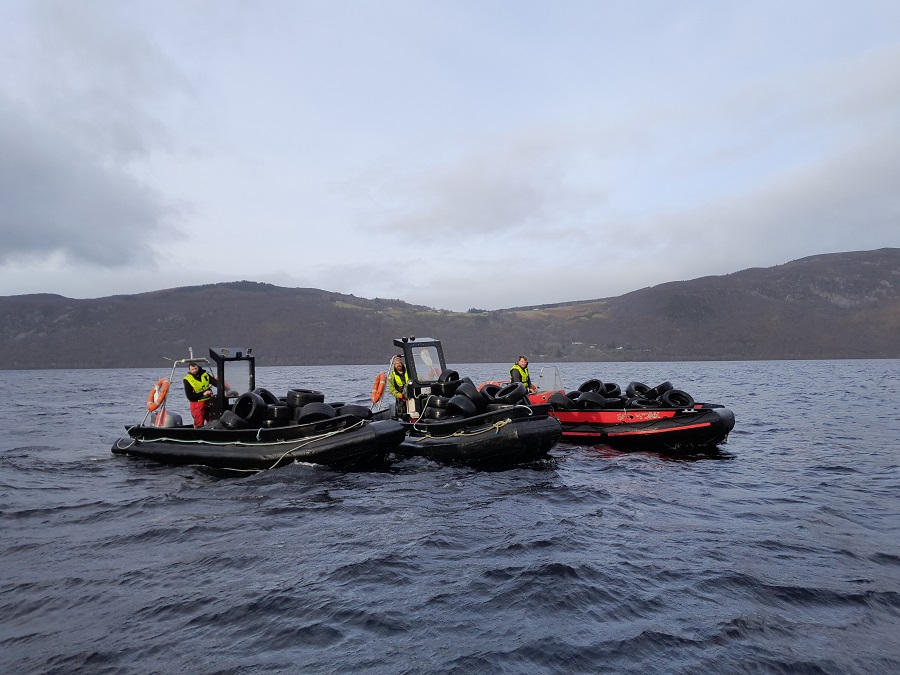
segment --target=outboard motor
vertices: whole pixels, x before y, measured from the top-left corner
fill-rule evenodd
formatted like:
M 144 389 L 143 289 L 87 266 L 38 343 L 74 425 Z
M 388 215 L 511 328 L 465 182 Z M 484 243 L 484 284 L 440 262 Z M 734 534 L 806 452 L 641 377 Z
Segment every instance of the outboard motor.
M 154 419 L 153 426 L 167 428 L 177 427 L 182 426 L 182 419 L 181 415 L 175 412 L 169 412 L 164 408 L 162 408 L 155 414 Z

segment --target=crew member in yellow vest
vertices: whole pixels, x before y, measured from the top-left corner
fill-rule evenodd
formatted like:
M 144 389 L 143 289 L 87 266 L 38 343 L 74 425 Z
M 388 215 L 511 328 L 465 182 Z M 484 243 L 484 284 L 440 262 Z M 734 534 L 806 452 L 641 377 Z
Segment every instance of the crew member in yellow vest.
M 392 361 L 392 371 L 388 378 L 388 386 L 389 392 L 396 398 L 396 407 L 400 409 L 400 403 L 406 400 L 405 396 L 406 392 L 406 385 L 410 380 L 401 355 L 396 355 Z
M 217 380 L 208 373 L 196 363 L 191 363 L 188 368 L 188 374 L 183 378 L 185 394 L 189 401 L 195 428 L 202 426 L 209 421 L 210 403 L 213 393 L 211 386 L 218 386 Z
M 528 359 L 524 356 L 520 355 L 517 360 L 510 369 L 511 382 L 522 382 L 531 394 L 536 390 L 536 386 L 532 384 L 528 369 Z

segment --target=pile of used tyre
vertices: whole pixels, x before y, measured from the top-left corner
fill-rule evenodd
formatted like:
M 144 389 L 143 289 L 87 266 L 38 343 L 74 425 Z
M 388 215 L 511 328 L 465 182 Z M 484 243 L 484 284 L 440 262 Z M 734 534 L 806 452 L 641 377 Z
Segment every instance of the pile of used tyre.
M 583 383 L 577 390 L 566 393 L 556 392 L 549 397 L 547 402 L 556 410 L 567 411 L 617 409 L 677 408 L 682 409 L 694 407 L 694 400 L 689 393 L 674 388 L 671 382 L 666 381 L 654 387 L 638 382 L 631 382 L 626 388 L 624 394 L 616 383 L 604 383 L 598 379 L 592 379 Z
M 235 401 L 230 410 L 224 411 L 219 419 L 208 425 L 217 428 L 239 429 L 254 428 L 275 428 L 322 421 L 343 415 L 351 415 L 363 419 L 370 419 L 372 415 L 370 408 L 364 405 L 337 403 L 326 403 L 324 394 L 319 391 L 304 389 L 290 389 L 285 398 L 279 398 L 267 389 L 258 388 L 253 391 L 242 394 Z
M 427 398 L 419 420 L 426 421 L 443 421 L 469 417 L 504 408 L 525 401 L 528 391 L 522 383 L 511 383 L 505 386 L 489 384 L 483 386 L 480 391 L 468 377 L 460 378 L 456 371 L 448 369 L 442 372 L 437 382 L 431 384 L 431 393 Z

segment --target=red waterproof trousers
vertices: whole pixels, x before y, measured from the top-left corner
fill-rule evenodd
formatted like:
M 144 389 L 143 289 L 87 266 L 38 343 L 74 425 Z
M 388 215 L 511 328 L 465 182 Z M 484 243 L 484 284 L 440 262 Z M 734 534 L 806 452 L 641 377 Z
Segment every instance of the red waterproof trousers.
M 190 401 L 190 408 L 195 428 L 202 426 L 209 421 L 209 411 L 210 407 L 208 400 L 204 401 Z

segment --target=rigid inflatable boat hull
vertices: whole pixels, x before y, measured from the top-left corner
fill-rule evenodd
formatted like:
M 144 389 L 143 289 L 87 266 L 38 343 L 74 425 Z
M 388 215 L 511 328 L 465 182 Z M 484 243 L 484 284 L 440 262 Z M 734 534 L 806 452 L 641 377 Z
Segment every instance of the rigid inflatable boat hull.
M 342 416 L 321 422 L 272 428 L 236 430 L 213 428 L 135 426 L 127 428 L 128 433 L 113 445 L 111 452 L 153 459 L 162 462 L 176 464 L 196 464 L 219 468 L 246 469 L 269 469 L 296 461 L 330 465 L 348 465 L 383 460 L 405 439 L 406 431 L 401 423 L 392 420 L 374 421 L 361 420 L 352 416 Z
M 552 413 L 562 424 L 563 441 L 572 443 L 603 444 L 625 450 L 657 449 L 674 450 L 685 450 L 712 447 L 725 441 L 736 423 L 733 412 L 727 408 L 716 407 L 690 410 L 592 411 L 556 411 Z
M 395 453 L 407 456 L 422 456 L 436 462 L 486 466 L 523 464 L 541 460 L 560 441 L 562 433 L 559 421 L 545 414 L 538 414 L 523 406 L 511 406 L 507 409 L 494 411 L 463 419 L 428 423 L 405 423 L 407 436 Z

